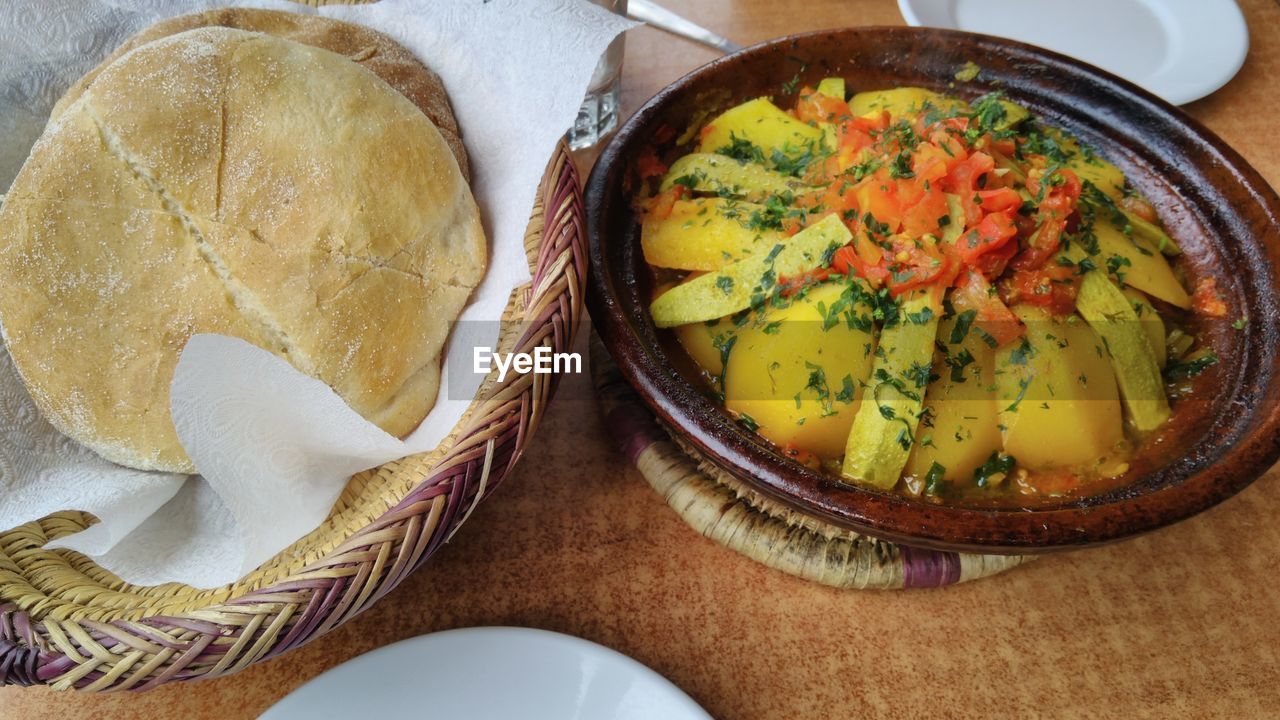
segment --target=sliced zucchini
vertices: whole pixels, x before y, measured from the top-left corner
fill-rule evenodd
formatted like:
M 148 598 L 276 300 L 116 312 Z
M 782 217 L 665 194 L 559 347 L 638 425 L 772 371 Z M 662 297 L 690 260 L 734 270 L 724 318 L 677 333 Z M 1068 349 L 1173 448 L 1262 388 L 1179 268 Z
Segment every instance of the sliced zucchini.
M 732 347 L 737 328 L 729 317 L 716 320 L 679 326 L 673 329 L 678 341 L 699 368 L 712 378 L 720 379 L 724 371 L 724 363 L 727 350 Z M 659 296 L 678 283 L 668 283 L 654 288 L 653 299 Z M 682 282 L 690 282 L 700 274 L 694 272 Z
M 912 449 L 932 368 L 934 345 L 939 324 L 940 308 L 930 289 L 909 293 L 903 301 L 896 322 L 883 327 L 869 383 L 847 439 L 841 475 L 857 484 L 887 490 L 893 488 L 901 476 Z
M 1096 261 L 1100 267 L 1123 275 L 1123 282 L 1150 295 L 1185 309 L 1191 307 L 1191 298 L 1178 280 L 1168 262 L 1150 242 L 1136 234 L 1126 235 L 1112 223 L 1103 220 L 1094 223 L 1093 228 L 1098 243 Z
M 999 103 L 1004 108 L 1005 114 L 1002 121 L 996 124 L 995 130 L 1004 130 L 1015 127 L 1029 118 L 1030 114 L 1029 110 L 1019 104 L 1006 100 L 1000 100 Z
M 1093 270 L 1084 275 L 1077 299 L 1077 309 L 1100 339 L 1110 359 L 1124 404 L 1135 427 L 1140 433 L 1148 433 L 1162 426 L 1169 418 L 1170 412 L 1157 357 L 1149 337 L 1129 299 L 1102 271 Z
M 747 203 L 732 202 L 717 198 L 695 198 L 674 202 L 670 215 L 662 219 L 646 218 L 641 227 L 641 245 L 646 261 L 653 266 L 698 271 L 712 271 L 757 252 L 766 252 L 786 237 L 779 230 L 750 228 L 747 221 L 755 213 L 764 212 L 763 206 Z
M 1146 220 L 1126 210 L 1121 209 L 1133 230 L 1135 234 L 1144 238 L 1153 245 L 1163 254 L 1173 256 L 1181 254 L 1180 246 L 1156 224 Z
M 751 307 L 753 297 L 766 297 L 773 291 L 778 278 L 799 275 L 807 271 L 830 265 L 830 253 L 851 240 L 851 233 L 835 215 L 830 215 L 786 241 L 776 244 L 766 252 L 759 252 L 671 289 L 657 298 L 649 308 L 657 327 L 670 327 L 720 318 Z
M 742 161 L 721 154 L 709 153 L 694 153 L 682 157 L 673 163 L 659 189 L 664 191 L 679 183 L 687 185 L 695 191 L 731 196 L 752 201 L 757 201 L 769 196 L 791 192 L 804 188 L 803 184 L 794 179 L 772 171 L 757 163 Z
M 846 88 L 845 79 L 838 77 L 832 77 L 821 80 L 817 87 L 817 93 L 843 101 L 846 99 Z
M 1164 322 L 1156 309 L 1145 294 L 1131 287 L 1125 287 L 1122 292 L 1128 298 L 1150 342 L 1159 366 L 1163 368 L 1167 365 L 1168 353 L 1167 340 Z

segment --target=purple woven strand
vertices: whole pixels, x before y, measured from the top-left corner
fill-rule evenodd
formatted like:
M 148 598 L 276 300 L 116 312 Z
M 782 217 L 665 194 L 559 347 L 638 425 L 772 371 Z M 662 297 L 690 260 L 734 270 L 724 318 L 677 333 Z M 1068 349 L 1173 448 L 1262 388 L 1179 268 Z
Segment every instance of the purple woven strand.
M 961 563 L 958 553 L 916 548 L 908 546 L 899 546 L 901 560 L 903 565 L 904 588 L 938 587 L 958 583 L 961 575 Z
M 643 451 L 662 438 L 660 430 L 646 409 L 636 404 L 621 404 L 608 411 L 605 420 L 605 424 L 619 449 L 627 456 L 630 462 L 634 465 Z
M 0 606 L 0 685 L 10 684 L 24 686 L 42 683 L 49 674 L 49 668 L 58 660 L 67 660 L 55 654 L 40 651 L 33 640 L 34 634 L 29 615 L 11 603 Z

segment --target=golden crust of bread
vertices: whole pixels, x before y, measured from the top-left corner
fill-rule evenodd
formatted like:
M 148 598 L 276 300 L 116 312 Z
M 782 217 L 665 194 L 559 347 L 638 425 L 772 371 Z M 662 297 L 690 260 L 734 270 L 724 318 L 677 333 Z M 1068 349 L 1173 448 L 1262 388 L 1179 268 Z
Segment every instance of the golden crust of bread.
M 55 107 L 52 114 L 55 118 L 79 97 L 100 72 L 121 56 L 139 46 L 168 36 L 203 27 L 223 27 L 267 34 L 340 54 L 370 70 L 411 101 L 430 118 L 447 142 L 466 178 L 470 179 L 469 165 L 458 126 L 441 79 L 401 45 L 384 34 L 362 26 L 312 15 L 250 8 L 230 7 L 179 16 L 160 21 L 127 40 L 101 63 L 72 86 Z
M 37 405 L 57 428 L 111 460 L 137 468 L 189 472 L 194 468 L 179 443 L 169 415 L 169 384 L 181 350 L 192 333 L 235 335 L 278 355 L 333 388 L 357 412 L 395 436 L 416 428 L 435 401 L 446 333 L 485 271 L 486 245 L 474 200 L 446 140 L 422 111 L 374 73 L 335 53 L 264 34 L 204 26 L 137 45 L 111 62 L 56 113 L 13 185 L 0 214 L 0 320 L 10 352 Z

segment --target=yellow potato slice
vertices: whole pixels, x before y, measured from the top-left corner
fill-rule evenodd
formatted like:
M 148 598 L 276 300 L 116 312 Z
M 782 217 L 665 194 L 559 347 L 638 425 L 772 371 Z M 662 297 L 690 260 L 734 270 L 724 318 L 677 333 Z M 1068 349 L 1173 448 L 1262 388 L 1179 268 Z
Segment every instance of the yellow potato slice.
M 946 351 L 936 353 L 933 371 L 937 378 L 929 385 L 925 397 L 925 412 L 916 433 L 916 441 L 906 466 L 905 474 L 922 479 L 928 477 L 935 463 L 942 468 L 938 479 L 966 485 L 973 483 L 974 471 L 1002 447 L 995 396 L 994 351 L 977 332 L 968 331 L 963 322 L 957 328 L 957 318 L 953 316 L 942 321 L 939 327 L 938 342 Z
M 871 330 L 870 308 L 859 299 L 867 290 L 860 280 L 841 281 L 814 286 L 786 308 L 768 309 L 758 320 L 740 330 L 731 351 L 725 373 L 725 401 L 727 409 L 758 424 L 758 432 L 779 446 L 792 445 L 830 459 L 840 455 L 871 371 L 875 340 Z
M 766 98 L 758 98 L 731 108 L 712 120 L 704 130 L 698 150 L 701 153 L 712 153 L 731 146 L 734 138 L 750 142 L 761 150 L 765 161 L 770 159 L 774 151 L 790 154 L 798 154 L 822 138 L 822 131 L 798 120 L 785 113 Z
M 1011 309 L 1027 327 L 1024 341 L 1010 343 L 996 351 L 997 402 L 1005 452 L 1013 456 L 1022 467 L 1033 470 L 1092 468 L 1116 452 L 1124 440 L 1121 409 L 1115 376 L 1103 346 L 1086 323 L 1078 317 L 1058 321 L 1040 308 L 1021 304 Z

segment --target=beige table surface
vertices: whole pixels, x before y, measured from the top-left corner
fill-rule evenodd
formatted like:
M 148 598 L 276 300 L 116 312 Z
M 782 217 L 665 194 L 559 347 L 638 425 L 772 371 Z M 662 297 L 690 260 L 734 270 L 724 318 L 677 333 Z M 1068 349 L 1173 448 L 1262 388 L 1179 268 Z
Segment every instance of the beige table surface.
M 671 678 L 718 718 L 1029 717 L 1280 717 L 1280 479 L 1275 471 L 1218 508 L 1164 531 L 1111 547 L 1049 557 L 995 578 L 946 589 L 903 592 L 842 592 L 808 584 L 743 558 L 689 531 L 614 450 L 600 425 L 586 374 L 567 378 L 531 449 L 513 475 L 429 564 L 358 619 L 297 651 L 229 678 L 168 687 L 140 695 L 86 696 L 35 689 L 0 689 L 0 717 L 251 719 L 300 683 L 344 660 L 394 641 L 441 629 L 483 625 L 533 626 L 578 635 L 627 653 Z M 1271 0 L 1241 0 L 1251 27 L 1252 50 L 1242 71 L 1225 89 L 1187 109 L 1244 154 L 1275 185 L 1280 183 L 1280 6 Z M 797 31 L 857 24 L 899 24 L 901 19 L 892 0 L 829 0 L 787 3 L 762 0 L 667 2 L 696 20 L 744 43 Z M 677 76 L 714 57 L 710 52 L 643 28 L 628 36 L 623 105 L 628 112 Z

